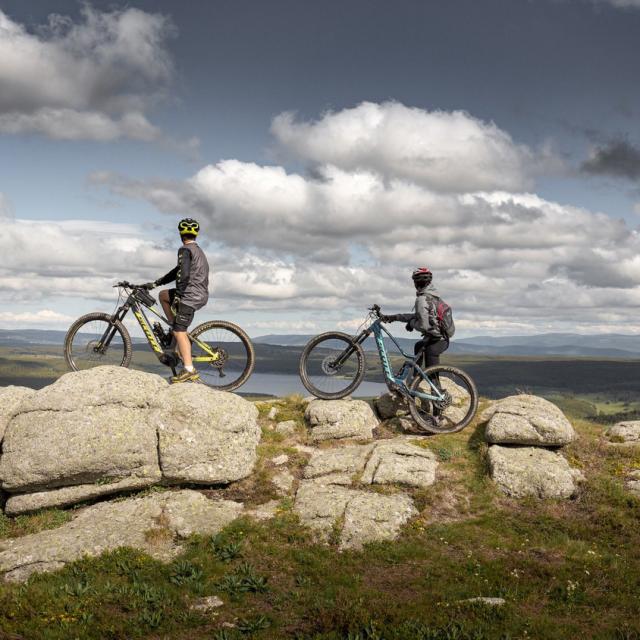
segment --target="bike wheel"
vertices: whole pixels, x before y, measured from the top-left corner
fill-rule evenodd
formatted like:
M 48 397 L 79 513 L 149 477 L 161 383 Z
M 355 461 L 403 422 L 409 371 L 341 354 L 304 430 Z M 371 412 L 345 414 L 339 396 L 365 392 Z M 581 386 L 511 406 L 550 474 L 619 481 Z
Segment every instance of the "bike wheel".
M 442 365 L 436 365 L 423 371 L 428 377 L 440 390 L 444 391 L 445 399 L 441 402 L 414 397 L 407 398 L 411 416 L 421 431 L 434 434 L 443 433 L 451 433 L 459 431 L 469 424 L 475 415 L 478 405 L 478 394 L 473 380 L 463 371 L 453 367 Z M 410 386 L 411 391 L 419 391 L 434 395 L 433 389 L 418 375 L 413 380 Z
M 255 364 L 255 353 L 249 336 L 239 327 L 231 322 L 223 321 L 209 321 L 197 326 L 190 334 L 192 338 L 192 357 L 202 383 L 219 390 L 232 391 L 244 384 L 253 371 Z M 196 339 L 207 346 L 215 354 L 215 359 L 197 343 Z
M 65 359 L 70 368 L 75 371 L 83 370 L 98 366 L 107 365 L 129 367 L 132 355 L 132 347 L 130 335 L 127 330 L 121 322 L 112 320 L 111 316 L 105 313 L 90 313 L 79 318 L 69 329 L 66 335 L 64 345 L 64 353 Z M 104 335 L 110 336 L 109 344 L 105 347 L 100 344 Z
M 337 399 L 345 397 L 354 391 L 361 383 L 365 373 L 365 356 L 361 345 L 354 342 L 352 337 L 347 334 L 336 332 L 329 332 L 314 337 L 305 347 L 301 356 L 299 371 L 302 382 L 306 389 L 315 396 L 324 399 Z M 342 356 L 346 356 L 340 364 L 336 367 L 336 361 Z

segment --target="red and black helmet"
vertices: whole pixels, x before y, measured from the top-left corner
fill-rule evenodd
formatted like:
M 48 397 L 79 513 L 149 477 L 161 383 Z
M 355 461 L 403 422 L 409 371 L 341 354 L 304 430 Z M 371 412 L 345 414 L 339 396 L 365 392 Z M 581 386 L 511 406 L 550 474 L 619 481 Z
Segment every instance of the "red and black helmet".
M 412 278 L 414 282 L 425 283 L 430 283 L 432 279 L 432 273 L 430 269 L 426 267 L 419 267 L 414 270 L 412 274 Z

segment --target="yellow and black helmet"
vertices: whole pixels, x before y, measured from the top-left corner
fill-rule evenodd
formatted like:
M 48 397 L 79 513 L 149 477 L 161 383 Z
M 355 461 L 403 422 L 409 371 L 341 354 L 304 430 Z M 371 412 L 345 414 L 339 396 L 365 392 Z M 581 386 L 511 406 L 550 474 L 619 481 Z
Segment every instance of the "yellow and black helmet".
M 178 229 L 181 236 L 190 235 L 197 236 L 200 228 L 199 224 L 195 219 L 187 218 L 180 221 L 178 225 Z

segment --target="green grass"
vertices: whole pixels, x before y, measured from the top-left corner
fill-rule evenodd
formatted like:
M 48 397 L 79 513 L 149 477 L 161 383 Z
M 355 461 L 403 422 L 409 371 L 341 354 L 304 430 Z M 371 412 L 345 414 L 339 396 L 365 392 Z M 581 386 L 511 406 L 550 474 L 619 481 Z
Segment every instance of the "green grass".
M 630 469 L 640 468 L 640 451 L 606 447 L 600 440 L 602 426 L 579 418 L 573 418 L 581 437 L 566 449 L 566 456 L 588 476 L 579 497 L 571 501 L 509 500 L 498 495 L 486 475 L 483 427 L 476 424 L 461 433 L 420 440 L 420 445 L 433 450 L 441 463 L 439 480 L 433 487 L 415 492 L 414 499 L 422 514 L 408 525 L 397 542 L 368 544 L 363 550 L 339 553 L 334 546 L 317 545 L 290 509 L 283 509 L 274 520 L 258 523 L 243 517 L 214 537 L 192 537 L 183 553 L 168 565 L 126 548 L 96 558 L 80 560 L 53 574 L 34 575 L 25 585 L 0 584 L 0 636 L 38 640 L 142 638 L 187 640 L 285 638 L 324 640 L 373 640 L 533 638 L 616 638 L 629 640 L 640 638 L 640 527 L 640 501 L 624 491 L 622 481 Z M 33 516 L 0 520 L 0 537 L 19 535 L 62 523 L 69 513 L 51 510 Z M 285 441 L 271 441 L 261 444 L 261 462 L 253 485 L 243 488 L 248 494 L 258 489 L 256 483 L 267 482 L 268 456 L 291 450 Z M 226 604 L 206 615 L 189 609 L 195 598 L 217 594 Z M 284 419 L 301 419 L 301 400 L 292 398 L 280 403 Z M 498 609 L 462 601 L 479 596 L 505 597 L 507 604 Z

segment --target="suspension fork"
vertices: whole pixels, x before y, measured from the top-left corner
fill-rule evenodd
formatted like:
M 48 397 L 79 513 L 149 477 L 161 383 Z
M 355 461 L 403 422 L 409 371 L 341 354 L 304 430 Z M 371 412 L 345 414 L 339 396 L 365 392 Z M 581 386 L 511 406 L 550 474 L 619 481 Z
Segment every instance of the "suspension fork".
M 367 329 L 360 334 L 354 338 L 353 342 L 336 360 L 333 364 L 333 367 L 336 368 L 341 367 L 355 351 L 356 347 L 353 345 L 359 345 L 364 342 L 371 332 L 371 330 Z
M 119 308 L 111 317 L 111 323 L 107 328 L 100 339 L 98 346 L 94 349 L 104 354 L 108 348 L 117 331 L 116 322 L 123 320 L 131 306 L 127 303 Z

